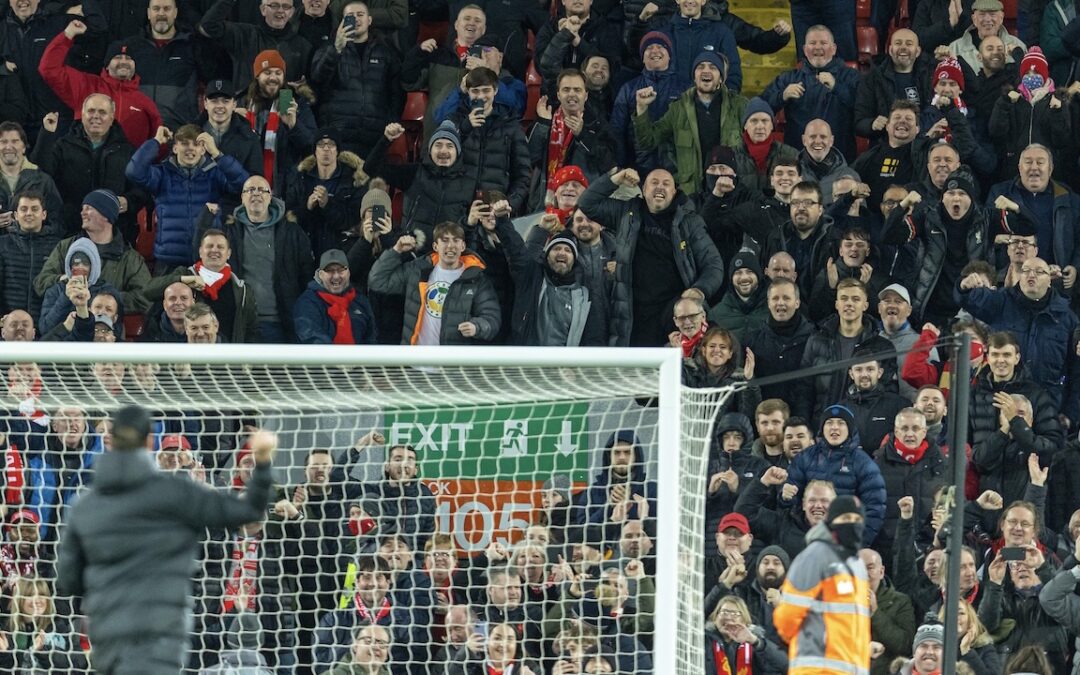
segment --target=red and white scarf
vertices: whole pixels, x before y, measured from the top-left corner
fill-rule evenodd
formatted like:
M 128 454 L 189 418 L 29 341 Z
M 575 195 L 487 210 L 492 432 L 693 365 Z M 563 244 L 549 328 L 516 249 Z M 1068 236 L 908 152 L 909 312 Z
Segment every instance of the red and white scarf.
M 499 669 L 489 662 L 491 661 L 485 661 L 485 667 L 486 675 L 512 675 L 515 671 L 515 667 L 513 663 L 508 664 L 504 669 Z
M 0 571 L 3 575 L 5 586 L 12 588 L 20 578 L 30 578 L 36 576 L 36 556 L 32 554 L 29 558 L 19 559 L 14 545 L 9 543 L 0 546 Z
M 354 595 L 355 607 L 360 620 L 373 625 L 377 624 L 391 612 L 391 605 L 389 598 L 385 597 L 377 613 L 372 617 L 371 613 L 363 601 L 358 593 Z
M 552 116 L 549 138 L 547 158 L 547 190 L 553 194 L 555 189 L 554 181 L 556 172 L 565 164 L 569 149 L 574 139 L 573 133 L 565 121 L 565 116 L 561 108 Z
M 736 656 L 736 668 L 733 672 L 722 643 L 718 640 L 713 642 L 713 647 L 714 659 L 716 670 L 716 675 L 752 675 L 752 646 L 748 643 L 742 643 L 737 647 Z
M 257 608 L 259 549 L 262 534 L 251 537 L 243 538 L 237 537 L 232 553 L 233 567 L 225 587 L 223 606 L 224 612 L 231 612 L 240 599 L 241 591 L 246 597 L 246 604 L 243 609 L 254 612 Z
M 196 261 L 193 268 L 197 275 L 204 280 L 205 284 L 202 293 L 213 301 L 217 301 L 219 293 L 224 286 L 229 282 L 232 276 L 231 268 L 227 263 L 220 272 L 215 272 L 204 267 L 201 261 Z
M 268 114 L 263 136 L 263 160 L 264 176 L 269 183 L 273 185 L 273 173 L 276 151 L 277 134 L 280 124 L 280 115 L 276 109 L 278 101 L 274 100 Z M 247 114 L 247 119 L 252 129 L 258 133 L 257 126 L 257 113 L 249 107 Z

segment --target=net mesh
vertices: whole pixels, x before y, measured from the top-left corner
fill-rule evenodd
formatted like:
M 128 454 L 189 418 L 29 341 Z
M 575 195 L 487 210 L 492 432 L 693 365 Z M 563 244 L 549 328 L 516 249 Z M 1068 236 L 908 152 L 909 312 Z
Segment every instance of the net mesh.
M 229 672 L 225 668 L 249 663 L 273 673 L 324 673 L 343 663 L 386 663 L 391 672 L 418 675 L 477 672 L 513 661 L 515 673 L 671 672 L 653 663 L 675 652 L 678 673 L 698 673 L 702 662 L 702 541 L 706 466 L 713 419 L 726 392 L 685 392 L 681 400 L 681 449 L 659 437 L 658 409 L 669 402 L 660 396 L 658 368 L 563 366 L 442 367 L 210 365 L 161 363 L 5 363 L 8 382 L 0 426 L 5 446 L 5 502 L 9 524 L 0 558 L 6 576 L 3 629 L 16 664 L 58 672 L 89 672 L 96 657 L 81 599 L 56 595 L 57 546 L 71 513 L 94 479 L 94 465 L 111 443 L 108 416 L 120 406 L 138 402 L 154 414 L 152 458 L 159 468 L 218 491 L 243 494 L 254 463 L 246 442 L 257 427 L 278 433 L 273 495 L 263 522 L 203 532 L 193 583 L 194 618 L 184 672 Z M 677 578 L 676 631 L 655 621 L 658 579 Z M 680 456 L 673 503 L 659 503 L 657 462 Z M 658 569 L 658 531 L 677 532 L 677 569 Z M 119 594 L 138 588 L 166 570 L 144 569 Z M 49 597 L 46 617 L 35 616 L 30 596 Z M 40 632 L 49 637 L 37 650 L 33 636 Z

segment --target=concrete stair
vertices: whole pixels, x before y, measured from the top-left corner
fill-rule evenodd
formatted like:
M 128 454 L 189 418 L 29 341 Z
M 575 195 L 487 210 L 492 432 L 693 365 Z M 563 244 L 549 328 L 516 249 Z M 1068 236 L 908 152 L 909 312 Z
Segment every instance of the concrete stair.
M 743 83 L 742 94 L 748 98 L 760 94 L 769 83 L 781 72 L 792 69 L 797 61 L 794 45 L 794 35 L 792 39 L 784 49 L 774 54 L 766 55 L 758 55 L 740 49 L 743 75 Z M 729 0 L 729 11 L 751 24 L 767 29 L 771 27 L 776 20 L 782 18 L 791 23 L 790 6 L 788 0 Z

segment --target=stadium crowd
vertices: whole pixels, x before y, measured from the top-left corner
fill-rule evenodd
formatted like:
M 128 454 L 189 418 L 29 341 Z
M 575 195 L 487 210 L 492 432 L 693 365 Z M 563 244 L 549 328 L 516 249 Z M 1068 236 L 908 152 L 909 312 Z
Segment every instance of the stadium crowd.
M 791 20 L 757 27 L 733 14 L 726 0 L 444 2 L 440 0 L 9 0 L 0 10 L 0 338 L 9 341 L 596 346 L 670 346 L 683 354 L 689 387 L 743 386 L 717 420 L 706 485 L 704 673 L 825 673 L 869 650 L 873 673 L 936 673 L 942 667 L 944 542 L 952 522 L 947 436 L 953 348 L 939 337 L 967 333 L 973 340 L 967 482 L 958 649 L 963 667 L 976 674 L 1080 671 L 1080 491 L 1080 295 L 1075 289 L 1080 261 L 1080 4 L 1072 0 L 1027 0 L 1009 20 L 1000 0 L 878 0 L 872 8 L 884 53 L 858 62 L 854 0 L 792 1 Z M 651 672 L 657 494 L 634 430 L 612 434 L 588 488 L 555 474 L 543 486 L 543 508 L 514 546 L 495 543 L 471 559 L 435 527 L 435 498 L 416 474 L 417 451 L 371 432 L 343 453 L 311 449 L 300 484 L 279 487 L 265 519 L 234 532 L 208 531 L 196 575 L 190 672 L 499 675 Z M 54 589 L 57 533 L 110 437 L 104 415 L 86 400 L 44 410 L 38 366 L 10 365 L 3 428 L 5 529 L 0 667 L 17 672 L 86 672 L 93 658 L 78 607 Z M 243 490 L 253 465 L 240 419 L 163 414 L 154 459 L 159 467 L 221 489 Z M 180 392 L 211 375 L 199 369 L 97 364 L 91 378 L 112 397 L 151 387 Z M 795 37 L 798 60 L 760 91 L 747 91 L 739 51 L 775 54 Z M 821 550 L 857 555 L 861 571 L 839 578 L 787 574 L 798 554 L 817 541 L 805 560 L 833 570 Z M 358 482 L 350 471 L 373 446 L 386 446 L 382 481 Z M 856 365 L 781 384 L 762 378 L 863 356 Z M 834 639 L 852 613 L 872 617 L 869 644 Z M 153 570 L 139 570 L 130 589 L 154 612 Z M 829 602 L 806 593 L 827 583 Z

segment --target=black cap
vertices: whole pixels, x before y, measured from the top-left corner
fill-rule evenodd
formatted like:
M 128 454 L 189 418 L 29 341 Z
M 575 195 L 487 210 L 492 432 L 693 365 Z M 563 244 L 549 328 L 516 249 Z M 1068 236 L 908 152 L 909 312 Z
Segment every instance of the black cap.
M 235 90 L 231 82 L 227 80 L 218 79 L 212 80 L 207 83 L 204 96 L 208 99 L 223 97 L 228 98 L 235 98 Z
M 119 409 L 113 414 L 112 423 L 113 449 L 117 451 L 132 451 L 146 447 L 146 441 L 151 431 L 151 416 L 145 408 L 137 405 L 130 405 Z
M 313 143 L 313 147 L 317 147 L 322 140 L 331 140 L 340 151 L 341 145 L 341 138 L 339 130 L 333 127 L 323 127 L 317 130 Z

